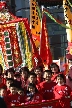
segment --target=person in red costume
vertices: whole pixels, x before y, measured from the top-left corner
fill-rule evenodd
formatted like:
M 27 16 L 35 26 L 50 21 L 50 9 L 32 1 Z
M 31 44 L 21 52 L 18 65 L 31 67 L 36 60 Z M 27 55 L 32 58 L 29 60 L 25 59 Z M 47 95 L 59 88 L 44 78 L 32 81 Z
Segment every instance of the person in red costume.
M 15 84 L 11 84 L 10 87 L 10 92 L 11 92 L 8 96 L 8 100 L 11 106 L 15 106 L 21 104 L 20 99 L 21 101 L 21 98 L 19 94 L 17 93 L 17 89 L 18 89 Z
M 61 107 L 64 108 L 70 108 L 70 104 L 71 94 L 71 88 L 67 85 L 65 84 L 66 80 L 64 75 L 63 74 L 59 74 L 57 77 L 57 83 L 58 83 L 54 88 L 54 98 L 56 99 L 60 99 L 61 100 L 60 103 Z
M 21 75 L 21 79 L 22 85 L 21 84 L 22 88 L 26 88 L 25 87 L 27 83 L 29 71 L 28 67 L 22 67 L 20 70 Z
M 21 97 L 21 105 L 24 105 L 26 97 L 26 93 L 25 95 L 24 90 L 23 88 L 19 88 L 18 91 L 18 93 Z
M 5 73 L 7 77 L 7 78 L 11 78 L 14 79 L 14 76 L 15 72 L 14 67 L 7 69 Z
M 28 85 L 27 94 L 27 96 L 26 101 L 31 103 L 36 102 L 41 102 L 43 98 L 40 94 L 40 92 L 39 94 L 35 84 L 31 83 Z
M 43 69 L 41 67 L 37 67 L 34 71 L 37 76 L 37 84 L 41 83 L 43 80 L 43 76 L 42 78 L 43 74 Z
M 31 83 L 37 84 L 37 75 L 33 72 L 31 72 L 28 77 L 28 83 L 27 81 L 28 86 L 30 82 Z
M 7 95 L 11 94 L 10 93 L 10 85 L 15 82 L 14 81 L 12 78 L 7 78 L 6 81 L 7 91 Z
M 43 97 L 44 100 L 48 100 L 53 99 L 53 89 L 56 84 L 55 82 L 51 81 L 52 73 L 52 71 L 50 70 L 46 70 L 45 69 L 44 74 L 45 81 L 41 82 L 38 86 L 39 87 L 37 87 L 40 93 L 42 93 Z
M 55 82 L 56 82 L 56 78 L 57 76 L 60 72 L 59 66 L 55 63 L 52 63 L 50 66 L 51 71 L 52 69 L 52 76 L 51 80 Z

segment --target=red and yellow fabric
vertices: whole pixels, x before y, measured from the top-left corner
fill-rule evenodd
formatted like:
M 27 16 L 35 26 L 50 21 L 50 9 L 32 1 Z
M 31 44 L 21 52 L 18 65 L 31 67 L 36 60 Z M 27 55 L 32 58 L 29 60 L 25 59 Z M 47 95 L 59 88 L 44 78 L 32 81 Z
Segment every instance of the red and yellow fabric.
M 32 63 L 33 61 L 33 67 L 39 66 L 43 66 L 42 60 L 37 49 L 35 44 L 33 40 L 33 39 L 29 25 L 25 22 L 24 22 L 26 29 L 28 33 L 28 35 L 30 39 L 32 46 L 32 50 L 33 48 L 32 53 L 32 61 L 33 59 Z
M 31 44 L 29 44 L 30 40 L 27 36 L 26 30 L 25 26 L 23 22 L 20 23 L 20 24 L 22 28 L 22 33 L 24 40 L 25 53 L 25 58 L 26 64 L 31 71 L 32 67 L 32 53 L 29 45 Z
M 63 4 L 64 14 L 66 25 L 71 28 L 72 28 L 72 13 L 70 9 L 70 6 L 68 0 L 63 0 Z M 69 51 L 70 54 L 71 51 L 70 50 L 72 50 L 72 29 L 66 29 L 67 36 L 68 44 L 68 48 L 67 48 Z
M 1 28 L 0 33 L 1 31 L 1 46 L 3 55 L 4 61 L 4 65 L 5 63 L 6 68 L 9 68 L 9 63 L 8 65 L 7 58 L 6 47 L 4 37 L 3 31 L 4 33 L 4 28 Z
M 33 39 L 35 43 L 36 47 L 40 48 L 38 47 L 40 47 L 40 42 L 41 28 L 41 20 L 39 16 L 39 13 L 38 13 L 36 0 L 30 0 L 30 27 Z
M 3 57 L 2 48 L 0 48 L 0 63 L 2 66 L 4 71 L 4 58 Z
M 42 33 L 41 38 L 40 51 L 40 55 L 42 59 L 43 64 L 46 66 L 50 65 L 52 62 L 52 57 L 50 49 L 49 44 L 48 34 L 46 26 L 46 16 L 44 14 L 42 22 Z
M 17 36 L 16 29 L 15 27 L 10 27 L 10 32 L 11 30 L 10 34 L 10 38 L 11 42 L 12 53 L 14 65 L 15 68 L 22 64 L 22 59 L 20 50 Z

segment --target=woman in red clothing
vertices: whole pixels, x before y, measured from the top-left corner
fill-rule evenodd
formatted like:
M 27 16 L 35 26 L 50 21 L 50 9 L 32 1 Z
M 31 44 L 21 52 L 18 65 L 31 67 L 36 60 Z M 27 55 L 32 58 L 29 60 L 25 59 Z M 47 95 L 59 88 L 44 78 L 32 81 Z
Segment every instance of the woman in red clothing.
M 61 72 L 60 71 L 59 67 L 56 63 L 52 63 L 50 66 L 50 68 L 52 71 L 52 76 L 51 80 L 55 82 L 56 82 L 57 75 Z
M 57 77 L 57 83 L 58 83 L 54 88 L 54 98 L 56 99 L 60 99 L 60 103 L 61 107 L 66 108 L 70 108 L 70 102 L 71 92 L 71 88 L 67 85 L 65 83 L 65 76 L 63 74 L 59 74 Z
M 43 98 L 42 97 L 38 92 L 37 88 L 36 88 L 35 84 L 31 83 L 28 85 L 28 88 L 26 101 L 31 103 L 32 102 L 41 102 Z

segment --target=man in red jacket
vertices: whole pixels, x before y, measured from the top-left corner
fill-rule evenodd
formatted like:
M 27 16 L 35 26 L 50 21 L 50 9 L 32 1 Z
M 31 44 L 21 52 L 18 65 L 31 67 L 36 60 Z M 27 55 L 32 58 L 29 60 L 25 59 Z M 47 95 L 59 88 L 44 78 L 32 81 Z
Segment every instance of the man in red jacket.
M 20 96 L 17 92 L 17 88 L 15 84 L 11 84 L 10 87 L 10 92 L 11 92 L 8 96 L 8 100 L 11 106 L 15 106 L 20 104 L 21 98 Z
M 55 82 L 51 81 L 52 73 L 52 71 L 50 70 L 45 70 L 44 75 L 45 81 L 42 82 L 38 85 L 38 89 L 41 94 L 42 92 L 43 98 L 44 100 L 48 100 L 53 99 L 53 89 L 56 84 Z

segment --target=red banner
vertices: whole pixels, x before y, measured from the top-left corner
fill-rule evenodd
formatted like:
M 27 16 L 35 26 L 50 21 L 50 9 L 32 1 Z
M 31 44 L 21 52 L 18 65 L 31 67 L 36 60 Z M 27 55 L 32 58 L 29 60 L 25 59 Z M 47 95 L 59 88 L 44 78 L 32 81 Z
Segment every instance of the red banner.
M 29 104 L 23 106 L 19 106 L 13 107 L 11 108 L 60 108 L 59 104 L 59 100 L 53 100 L 51 101 L 43 102 L 39 103 Z
M 12 50 L 13 59 L 14 65 L 15 68 L 20 65 L 21 65 L 22 61 L 21 53 L 20 50 L 17 36 L 16 29 L 15 27 L 11 27 L 10 30 L 11 30 L 10 37 L 11 44 Z

